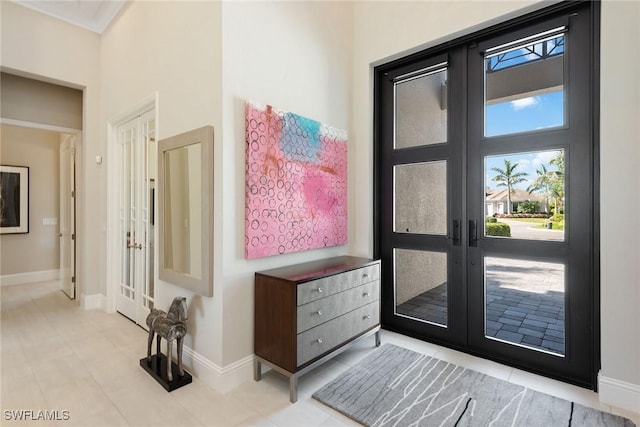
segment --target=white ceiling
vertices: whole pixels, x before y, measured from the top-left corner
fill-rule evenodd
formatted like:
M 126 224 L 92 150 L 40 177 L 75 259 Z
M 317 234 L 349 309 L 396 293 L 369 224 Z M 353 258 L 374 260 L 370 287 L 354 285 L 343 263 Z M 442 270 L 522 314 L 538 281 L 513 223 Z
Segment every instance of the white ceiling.
M 100 34 L 106 29 L 121 9 L 125 4 L 127 0 L 22 0 L 11 0 L 16 3 L 41 12 L 64 21 Z

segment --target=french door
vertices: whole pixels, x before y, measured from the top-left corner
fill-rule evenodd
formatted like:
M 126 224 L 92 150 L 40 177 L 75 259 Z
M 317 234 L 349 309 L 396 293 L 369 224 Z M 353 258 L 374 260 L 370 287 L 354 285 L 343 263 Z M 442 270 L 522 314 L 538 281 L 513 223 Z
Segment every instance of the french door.
M 597 358 L 594 262 L 594 183 L 593 84 L 592 10 L 588 4 L 501 30 L 387 64 L 376 69 L 376 164 L 377 206 L 376 253 L 383 261 L 383 326 L 392 329 L 587 387 L 594 387 Z
M 75 265 L 76 243 L 75 211 L 76 189 L 75 157 L 76 155 L 76 135 L 68 134 L 61 134 L 61 142 L 59 150 L 60 178 L 60 191 L 59 210 L 60 214 L 59 229 L 59 234 L 60 258 L 59 262 L 60 268 L 60 287 L 70 299 L 76 299 L 76 269 Z
M 119 188 L 119 273 L 118 292 L 116 298 L 116 310 L 144 327 L 146 317 L 153 307 L 154 297 L 154 211 L 156 163 L 155 120 L 155 111 L 151 110 L 117 127 L 119 150 L 120 179 Z

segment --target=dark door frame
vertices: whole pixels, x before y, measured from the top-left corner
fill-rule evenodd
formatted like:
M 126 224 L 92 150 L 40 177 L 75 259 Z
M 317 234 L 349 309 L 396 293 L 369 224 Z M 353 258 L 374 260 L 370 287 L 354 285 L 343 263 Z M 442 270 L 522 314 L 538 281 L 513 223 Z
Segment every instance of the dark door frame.
M 393 109 L 393 105 L 382 105 L 384 80 L 401 68 L 410 66 L 438 55 L 448 55 L 450 62 L 455 56 L 456 48 L 465 48 L 475 42 L 497 37 L 510 32 L 580 10 L 588 11 L 591 29 L 589 58 L 591 73 L 589 84 L 591 89 L 589 110 L 590 116 L 590 126 L 589 130 L 592 154 L 591 158 L 592 182 L 592 200 L 588 201 L 592 211 L 592 220 L 591 227 L 593 246 L 590 256 L 592 263 L 587 267 L 590 278 L 589 291 L 589 305 L 591 309 L 590 327 L 591 335 L 590 346 L 592 353 L 589 361 L 591 378 L 574 379 L 566 377 L 557 372 L 550 372 L 533 368 L 527 369 L 539 374 L 559 379 L 595 390 L 597 386 L 597 375 L 600 368 L 600 308 L 599 223 L 600 219 L 599 200 L 599 72 L 600 2 L 563 2 L 501 23 L 379 66 L 374 69 L 374 210 L 374 258 L 384 258 L 385 247 L 390 246 L 383 233 L 384 208 L 389 206 L 391 195 L 381 178 L 381 171 L 385 162 L 389 161 L 389 153 L 382 151 L 384 145 L 382 141 L 390 130 L 385 128 L 383 116 Z M 468 347 L 465 343 L 457 341 L 446 341 L 437 336 L 426 336 L 418 331 L 401 329 L 389 323 L 391 313 L 383 308 L 382 323 L 384 328 L 453 348 L 520 368 L 528 368 L 496 355 Z M 393 279 L 383 263 L 383 301 L 393 297 L 392 288 Z M 465 78 L 461 95 L 466 103 L 467 89 Z M 459 135 L 466 142 L 466 125 Z M 466 261 L 460 271 L 466 277 Z M 463 176 L 461 186 L 466 186 L 466 176 Z M 463 199 L 461 208 L 465 210 L 467 201 Z M 465 305 L 467 293 L 465 288 L 463 297 Z M 466 109 L 462 114 L 466 120 Z M 462 161 L 466 164 L 466 158 Z M 463 175 L 467 172 L 463 169 Z

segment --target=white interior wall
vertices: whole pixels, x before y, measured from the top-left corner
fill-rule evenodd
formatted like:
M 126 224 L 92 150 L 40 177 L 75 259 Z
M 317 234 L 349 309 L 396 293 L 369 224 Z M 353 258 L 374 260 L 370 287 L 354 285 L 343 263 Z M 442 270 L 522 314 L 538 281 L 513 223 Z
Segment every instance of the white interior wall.
M 137 1 L 128 4 L 114 23 L 103 33 L 101 63 L 103 92 L 102 103 L 101 140 L 107 145 L 107 125 L 110 120 L 129 111 L 154 93 L 158 94 L 158 140 L 207 125 L 214 126 L 214 167 L 216 180 L 214 184 L 214 232 L 220 230 L 221 218 L 219 214 L 222 200 L 221 163 L 222 144 L 221 123 L 221 51 L 220 2 L 141 2 Z M 175 296 L 186 296 L 189 306 L 189 332 L 184 344 L 217 365 L 222 365 L 222 293 L 220 264 L 222 245 L 221 239 L 216 239 L 214 246 L 214 298 L 202 297 L 163 281 L 156 280 L 156 307 L 167 310 Z
M 29 234 L 0 234 L 0 275 L 10 275 L 59 269 L 60 256 L 58 232 L 59 225 L 44 224 L 42 220 L 54 218 L 59 222 L 60 194 L 59 176 L 60 170 L 59 164 L 60 134 L 51 131 L 6 125 L 0 125 L 0 138 L 2 145 L 0 160 L 3 165 L 20 166 L 29 167 L 29 213 Z M 23 186 L 22 191 L 28 191 Z
M 106 194 L 104 190 L 104 170 L 94 162 L 95 155 L 102 154 L 99 122 L 100 100 L 100 37 L 96 34 L 7 1 L 1 1 L 0 5 L 1 35 L 0 63 L 4 70 L 34 78 L 43 78 L 50 82 L 84 90 L 84 111 L 82 140 L 78 150 L 77 190 L 79 196 L 77 200 L 78 242 L 77 248 L 78 282 L 82 294 L 89 295 L 104 292 L 104 227 Z M 89 217 L 93 221 L 84 221 Z
M 352 48 L 352 4 L 345 2 L 222 2 L 223 44 L 223 173 L 222 214 L 224 221 L 221 240 L 224 244 L 223 262 L 224 304 L 224 326 L 223 341 L 224 363 L 229 364 L 253 353 L 253 278 L 256 271 L 349 253 L 349 245 L 253 260 L 244 259 L 245 129 L 244 104 L 247 100 L 270 104 L 277 108 L 289 111 L 347 130 L 351 128 L 351 99 L 350 95 Z M 353 227 L 356 217 L 349 211 L 349 226 Z M 357 168 L 358 160 L 349 156 L 351 166 Z M 354 149 L 350 139 L 347 150 Z
M 31 79 L 3 72 L 0 77 L 0 89 L 2 94 L 1 101 L 2 118 L 80 130 L 82 129 L 82 110 L 83 94 L 81 90 L 71 88 Z
M 640 210 L 640 141 L 640 60 L 639 50 L 630 47 L 640 41 L 640 2 L 607 1 L 602 2 L 601 48 L 601 130 L 600 135 L 601 207 L 601 324 L 602 362 L 601 381 L 611 379 L 621 381 L 630 391 L 629 396 L 635 395 L 635 400 L 623 403 L 622 396 L 609 388 L 601 388 L 601 400 L 640 412 L 640 245 L 640 223 L 636 215 Z

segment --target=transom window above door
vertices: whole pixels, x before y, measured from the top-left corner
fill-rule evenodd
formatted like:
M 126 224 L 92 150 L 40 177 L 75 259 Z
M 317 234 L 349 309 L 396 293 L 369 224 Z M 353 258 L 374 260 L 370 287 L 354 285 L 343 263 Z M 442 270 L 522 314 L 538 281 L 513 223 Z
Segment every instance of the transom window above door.
M 560 27 L 489 49 L 484 54 L 484 77 L 485 81 L 484 102 L 485 125 L 484 136 L 491 137 L 531 131 L 539 131 L 565 126 L 565 81 L 564 64 L 565 42 L 565 27 Z

